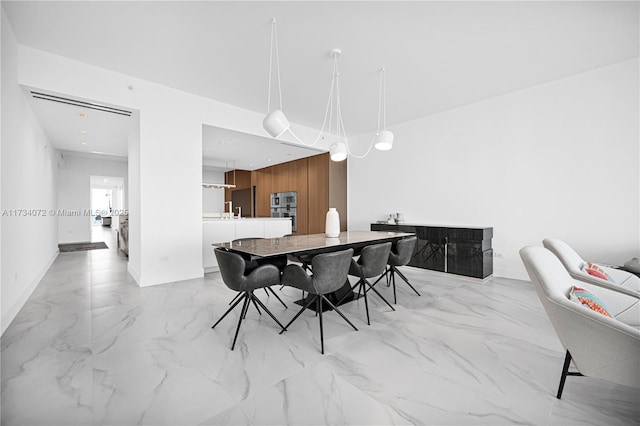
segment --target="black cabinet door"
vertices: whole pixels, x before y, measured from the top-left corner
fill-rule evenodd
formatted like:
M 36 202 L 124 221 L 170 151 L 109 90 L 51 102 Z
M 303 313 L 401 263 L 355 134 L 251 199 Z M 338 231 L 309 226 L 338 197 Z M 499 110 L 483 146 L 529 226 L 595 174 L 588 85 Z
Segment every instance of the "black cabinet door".
M 416 267 L 484 279 L 493 273 L 493 251 L 491 247 L 491 241 L 493 233 L 493 228 L 451 228 L 445 227 L 413 225 L 381 224 L 371 224 L 371 231 L 382 231 L 411 232 L 415 233 L 418 239 L 412 258 L 408 265 Z

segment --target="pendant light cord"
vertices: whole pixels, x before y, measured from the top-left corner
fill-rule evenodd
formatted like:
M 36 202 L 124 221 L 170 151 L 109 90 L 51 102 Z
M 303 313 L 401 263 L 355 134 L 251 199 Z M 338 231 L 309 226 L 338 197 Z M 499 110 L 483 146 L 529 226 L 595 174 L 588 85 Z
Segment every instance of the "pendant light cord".
M 345 132 L 345 141 L 348 153 L 352 156 L 356 158 L 361 159 L 367 156 L 370 152 L 373 147 L 376 137 L 380 133 L 381 127 L 381 122 L 383 131 L 386 127 L 386 81 L 385 68 L 380 68 L 379 91 L 378 123 L 376 134 L 372 138 L 369 144 L 367 151 L 362 155 L 355 154 L 351 151 Z M 343 119 L 340 117 L 341 121 Z
M 289 128 L 289 133 L 293 136 L 295 140 L 302 144 L 306 146 L 312 146 L 316 145 L 322 136 L 325 131 L 325 127 L 328 119 L 329 124 L 328 128 L 330 132 L 332 122 L 331 118 L 333 113 L 333 101 L 334 87 L 336 86 L 337 54 L 334 58 L 334 68 L 332 80 L 330 85 L 328 98 L 323 121 L 321 128 L 317 136 L 314 141 L 310 144 L 306 143 L 302 140 Z
M 295 140 L 301 144 L 307 146 L 312 146 L 316 145 L 324 133 L 328 120 L 328 131 L 331 132 L 332 118 L 334 111 L 334 103 L 335 101 L 336 136 L 339 141 L 342 136 L 348 154 L 356 158 L 364 158 L 369 154 L 374 144 L 375 138 L 379 133 L 381 129 L 381 119 L 382 121 L 382 129 L 386 128 L 386 92 L 385 69 L 381 69 L 379 93 L 378 122 L 377 132 L 372 139 L 366 152 L 362 155 L 355 154 L 351 151 L 346 133 L 342 116 L 341 105 L 338 59 L 339 53 L 334 53 L 333 74 L 323 121 L 321 128 L 316 138 L 310 145 L 301 140 L 289 127 L 288 131 Z M 282 95 L 276 19 L 274 18 L 272 22 L 270 46 L 269 77 L 267 107 L 267 112 L 271 112 L 271 94 L 273 74 L 273 69 L 274 45 L 275 47 L 276 77 L 277 77 L 279 101 L 280 110 L 282 110 Z
M 269 74 L 268 95 L 268 99 L 267 112 L 270 112 L 271 92 L 272 77 L 274 49 L 274 43 L 275 45 L 276 67 L 277 80 L 278 82 L 279 102 L 280 110 L 282 110 L 282 99 L 281 84 L 280 71 L 279 54 L 277 34 L 276 20 L 274 18 L 272 21 L 270 48 Z
M 377 134 L 380 132 L 381 117 L 382 101 L 382 90 L 383 92 L 382 74 L 379 80 L 379 96 L 378 115 Z M 384 73 L 384 68 L 382 68 L 380 72 Z
M 383 122 L 382 120 L 383 130 L 387 129 L 386 128 L 386 73 L 385 68 L 381 68 L 381 74 L 382 96 L 382 101 L 381 99 L 383 114 Z

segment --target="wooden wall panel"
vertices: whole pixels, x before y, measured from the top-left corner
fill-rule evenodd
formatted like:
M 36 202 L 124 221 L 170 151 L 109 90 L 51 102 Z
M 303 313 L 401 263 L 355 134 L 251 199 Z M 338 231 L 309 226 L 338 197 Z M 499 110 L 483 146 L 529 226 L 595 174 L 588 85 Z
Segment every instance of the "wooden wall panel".
M 329 178 L 328 182 L 329 190 L 329 203 L 328 207 L 335 207 L 339 213 L 340 219 L 340 231 L 347 231 L 347 161 L 337 162 L 329 161 Z
M 346 162 L 336 163 L 331 162 L 328 152 L 314 156 L 276 165 L 250 172 L 242 177 L 236 172 L 236 185 L 240 184 L 249 188 L 255 187 L 256 191 L 255 209 L 257 217 L 270 217 L 270 194 L 276 192 L 283 192 L 296 191 L 298 195 L 297 215 L 298 219 L 296 234 L 324 233 L 326 213 L 330 207 L 336 207 L 340 213 L 341 223 L 341 230 L 346 230 Z
M 256 217 L 270 217 L 270 195 L 273 191 L 273 167 L 269 167 L 253 171 L 256 190 Z
M 298 205 L 297 210 L 297 229 L 296 234 L 310 234 L 308 226 L 308 162 L 306 158 L 291 162 L 290 172 L 291 174 L 292 185 L 297 192 L 298 197 L 297 201 Z
M 329 153 L 307 158 L 308 164 L 308 232 L 311 234 L 324 232 L 325 228 L 326 213 L 329 207 Z

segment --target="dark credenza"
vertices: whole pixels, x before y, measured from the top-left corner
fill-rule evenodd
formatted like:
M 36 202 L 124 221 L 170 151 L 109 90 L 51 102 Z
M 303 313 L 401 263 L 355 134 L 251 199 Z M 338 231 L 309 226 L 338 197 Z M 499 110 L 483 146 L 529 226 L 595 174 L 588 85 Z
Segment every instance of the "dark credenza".
M 452 227 L 406 224 L 395 225 L 374 223 L 370 225 L 372 231 L 388 231 L 411 232 L 416 234 L 418 241 L 409 265 L 417 267 L 483 279 L 493 274 L 493 252 L 492 247 L 493 227 L 479 227 L 475 228 L 463 227 Z

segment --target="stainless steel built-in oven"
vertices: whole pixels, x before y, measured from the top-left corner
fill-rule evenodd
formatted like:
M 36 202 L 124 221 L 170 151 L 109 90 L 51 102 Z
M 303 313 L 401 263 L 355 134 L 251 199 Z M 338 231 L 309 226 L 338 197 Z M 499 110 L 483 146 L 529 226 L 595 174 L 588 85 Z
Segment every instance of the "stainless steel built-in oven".
M 292 231 L 297 231 L 297 192 L 293 191 L 292 192 L 274 193 L 271 194 L 271 217 L 290 217 L 292 221 Z
M 271 203 L 270 205 L 272 208 L 277 207 L 279 207 L 280 203 L 280 198 L 279 193 L 272 193 L 270 199 L 271 199 Z

